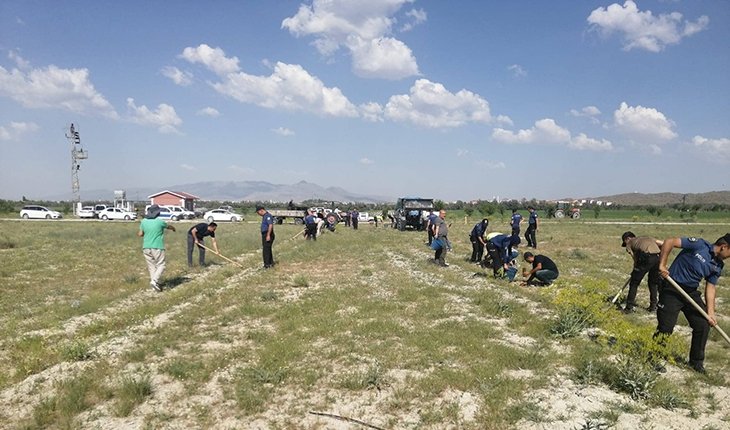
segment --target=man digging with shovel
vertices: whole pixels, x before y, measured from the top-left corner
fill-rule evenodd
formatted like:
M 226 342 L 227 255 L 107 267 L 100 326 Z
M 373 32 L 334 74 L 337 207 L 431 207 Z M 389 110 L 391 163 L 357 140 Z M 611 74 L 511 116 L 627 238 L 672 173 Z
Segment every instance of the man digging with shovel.
M 693 331 L 688 365 L 700 373 L 706 373 L 704 366 L 705 348 L 710 328 L 717 325 L 715 310 L 716 284 L 724 266 L 723 260 L 730 258 L 730 232 L 717 240 L 712 244 L 696 237 L 666 239 L 661 248 L 659 267 L 660 274 L 665 279 L 660 291 L 657 314 L 658 326 L 654 337 L 661 341 L 661 337 L 671 335 L 676 324 L 679 312 L 683 312 Z M 669 255 L 674 248 L 682 249 L 668 270 L 666 265 Z M 698 289 L 703 278 L 706 282 L 705 291 L 706 306 Z M 705 317 L 697 306 L 705 312 Z M 689 302 L 688 297 L 696 303 Z

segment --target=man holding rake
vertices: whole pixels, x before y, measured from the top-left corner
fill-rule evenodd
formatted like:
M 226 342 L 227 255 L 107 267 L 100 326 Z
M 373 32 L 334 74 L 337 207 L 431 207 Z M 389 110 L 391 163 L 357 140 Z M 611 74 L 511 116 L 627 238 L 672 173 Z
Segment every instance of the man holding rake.
M 654 338 L 670 336 L 676 324 L 679 312 L 683 312 L 693 331 L 688 365 L 700 373 L 706 373 L 704 366 L 705 348 L 710 328 L 717 325 L 715 310 L 716 284 L 724 266 L 723 261 L 730 257 L 730 232 L 716 240 L 713 244 L 695 237 L 666 239 L 661 248 L 659 267 L 660 274 L 665 279 L 659 294 L 657 315 L 658 325 Z M 706 312 L 708 319 L 675 288 L 671 285 L 671 281 L 675 282 L 696 304 Z M 682 249 L 668 270 L 667 265 L 668 256 L 674 248 Z M 706 305 L 698 288 L 703 278 L 706 282 L 705 288 Z

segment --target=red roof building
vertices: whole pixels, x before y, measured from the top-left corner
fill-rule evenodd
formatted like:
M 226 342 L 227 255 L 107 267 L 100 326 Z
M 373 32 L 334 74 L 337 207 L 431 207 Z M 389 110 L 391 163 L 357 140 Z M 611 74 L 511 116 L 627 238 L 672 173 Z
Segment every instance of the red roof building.
M 170 205 L 181 206 L 188 210 L 193 211 L 195 210 L 194 200 L 199 199 L 199 197 L 184 192 L 167 190 L 148 196 L 150 204 L 165 205 Z

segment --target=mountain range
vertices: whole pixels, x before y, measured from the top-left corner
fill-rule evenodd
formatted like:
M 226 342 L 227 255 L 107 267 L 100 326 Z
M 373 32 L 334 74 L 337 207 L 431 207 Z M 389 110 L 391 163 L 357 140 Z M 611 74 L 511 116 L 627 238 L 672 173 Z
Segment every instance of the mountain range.
M 184 192 L 198 197 L 202 200 L 225 201 L 258 201 L 287 202 L 291 200 L 298 202 L 311 199 L 340 202 L 383 203 L 396 202 L 396 197 L 357 194 L 338 187 L 325 188 L 318 185 L 304 181 L 293 184 L 277 184 L 261 181 L 210 181 L 175 185 L 159 188 L 125 188 L 127 200 L 140 201 L 146 201 L 148 196 L 165 190 Z M 113 190 L 103 189 L 96 190 L 82 190 L 81 195 L 82 200 L 86 202 L 95 201 L 113 201 L 114 194 Z M 47 196 L 44 200 L 58 201 L 69 200 L 70 195 Z

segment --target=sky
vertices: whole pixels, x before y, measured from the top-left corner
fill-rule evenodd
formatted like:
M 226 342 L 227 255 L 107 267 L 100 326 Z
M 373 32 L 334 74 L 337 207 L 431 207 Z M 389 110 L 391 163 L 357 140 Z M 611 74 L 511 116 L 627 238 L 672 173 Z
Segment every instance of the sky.
M 590 197 L 630 192 L 701 192 L 730 189 L 730 2 L 722 0 L 549 1 L 415 0 L 287 0 L 126 2 L 3 0 L 0 4 L 0 199 L 71 194 L 71 142 L 64 136 L 74 122 L 88 157 L 79 170 L 82 200 L 85 190 L 160 187 L 204 181 L 264 181 L 283 184 L 305 181 L 362 194 L 391 196 L 414 195 L 449 200 Z

